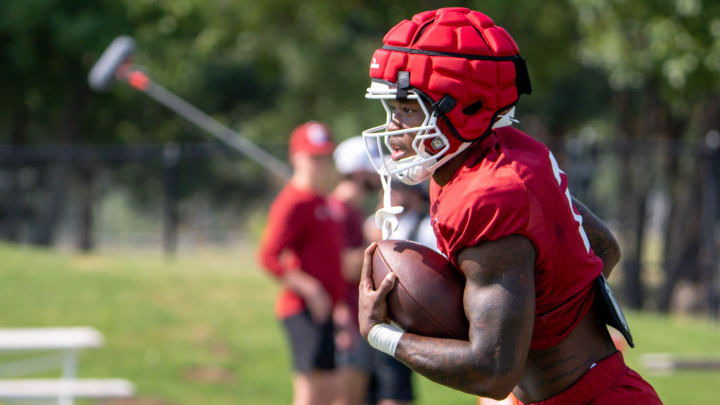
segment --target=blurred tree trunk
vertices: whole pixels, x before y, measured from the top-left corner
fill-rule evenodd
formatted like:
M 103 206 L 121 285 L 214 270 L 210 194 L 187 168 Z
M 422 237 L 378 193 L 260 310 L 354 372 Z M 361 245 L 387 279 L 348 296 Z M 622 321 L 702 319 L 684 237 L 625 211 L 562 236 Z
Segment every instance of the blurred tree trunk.
M 702 128 L 705 169 L 703 178 L 702 229 L 701 261 L 702 266 L 700 284 L 707 287 L 707 307 L 711 317 L 717 320 L 720 307 L 720 269 L 718 265 L 718 228 L 720 209 L 719 205 L 720 175 L 720 97 L 714 96 L 704 104 L 701 121 Z
M 43 200 L 38 202 L 37 206 L 34 212 L 35 217 L 30 236 L 30 243 L 42 246 L 51 246 L 54 241 L 55 231 L 60 219 L 64 208 L 69 168 L 67 163 L 60 163 L 56 164 L 50 164 L 43 175 L 44 179 L 40 186 L 40 190 L 50 190 L 46 193 L 42 191 Z
M 720 265 L 717 250 L 720 247 L 718 242 L 718 226 L 720 223 L 718 216 L 720 213 L 720 142 L 711 144 L 710 169 L 712 174 L 711 183 L 713 186 L 711 191 L 712 195 L 706 200 L 709 206 L 712 210 L 712 214 L 708 219 L 706 226 L 709 231 L 710 236 L 706 242 L 705 246 L 708 259 L 708 283 L 710 290 L 708 296 L 708 304 L 710 315 L 713 319 L 717 320 L 720 316 Z M 710 141 L 715 142 L 720 138 L 720 132 L 716 129 Z
M 89 251 L 93 249 L 95 244 L 93 237 L 93 213 L 94 199 L 93 186 L 94 172 L 92 164 L 75 163 L 79 165 L 72 173 L 77 178 L 80 185 L 80 195 L 78 201 L 79 207 L 77 248 L 82 251 Z M 82 139 L 87 138 L 84 132 L 84 123 L 89 95 L 89 89 L 82 77 L 82 81 L 78 80 L 72 93 L 73 100 L 75 104 L 74 108 L 68 110 L 69 115 L 67 118 L 69 122 L 68 134 L 69 138 L 67 143 L 72 144 L 82 143 Z M 79 72 L 81 66 L 77 66 Z
M 640 278 L 641 269 L 640 254 L 642 246 L 641 239 L 642 232 L 638 232 L 643 221 L 639 217 L 637 208 L 639 205 L 638 196 L 633 179 L 634 164 L 631 141 L 626 137 L 621 144 L 619 181 L 620 209 L 620 231 L 623 236 L 624 243 L 623 250 L 623 279 L 624 300 L 631 308 L 638 309 L 642 307 L 644 295 L 643 287 Z
M 176 143 L 168 143 L 164 145 L 163 154 L 164 201 L 163 241 L 163 249 L 166 256 L 174 256 L 177 251 L 179 222 L 179 178 L 178 167 L 181 156 L 181 151 L 179 147 Z
M 708 122 L 709 136 L 708 140 L 713 148 L 711 169 L 714 175 L 715 186 L 714 189 L 715 194 L 714 197 L 715 205 L 713 211 L 715 215 L 713 225 L 713 239 L 709 246 L 713 254 L 713 258 L 711 272 L 711 291 L 709 295 L 709 304 L 711 316 L 717 321 L 720 316 L 720 266 L 718 252 L 720 248 L 720 236 L 718 233 L 720 225 L 720 143 L 712 143 L 720 140 L 720 97 L 716 96 L 712 103 L 708 103 L 708 109 L 705 116 L 713 118 Z
M 628 306 L 635 309 L 641 308 L 644 301 L 644 292 L 641 280 L 641 262 L 643 241 L 644 217 L 645 203 L 646 199 L 635 174 L 638 169 L 638 163 L 644 161 L 639 155 L 634 140 L 638 128 L 636 99 L 630 91 L 624 90 L 615 94 L 615 104 L 618 110 L 617 130 L 620 162 L 618 176 L 620 216 L 620 232 L 623 238 L 623 297 Z
M 18 242 L 20 237 L 19 232 L 19 228 L 23 219 L 24 205 L 25 204 L 22 187 L 19 183 L 19 173 L 21 166 L 18 162 L 12 161 L 8 163 L 8 169 L 10 173 L 9 197 L 6 212 L 4 213 L 5 219 L 4 225 L 6 238 L 11 241 Z M 10 134 L 11 134 L 10 144 L 15 147 L 27 144 L 28 119 L 29 120 L 27 108 L 22 97 L 18 98 L 23 101 L 15 104 Z
M 47 182 L 49 186 L 49 196 L 48 201 L 41 202 L 31 242 L 43 246 L 49 246 L 53 244 L 57 227 L 60 222 L 65 208 L 68 186 L 71 182 L 71 178 L 77 174 L 71 167 L 71 163 L 61 158 L 53 167 Z M 65 85 L 63 99 L 64 99 L 62 117 L 58 133 L 58 144 L 76 144 L 83 136 L 82 127 L 89 94 L 89 89 L 85 83 L 83 77 L 74 77 L 70 76 Z M 82 67 L 78 61 L 67 61 L 68 65 L 75 68 L 74 72 L 82 72 Z M 86 220 L 79 224 L 81 228 L 91 226 Z M 90 229 L 84 229 L 80 233 L 89 233 Z
M 665 279 L 660 291 L 658 309 L 662 312 L 669 312 L 674 289 L 679 280 L 686 279 L 692 280 L 697 278 L 698 258 L 700 251 L 700 238 L 702 226 L 700 217 L 702 196 L 699 175 L 692 179 L 675 179 L 676 183 L 689 180 L 689 184 L 676 187 L 676 192 L 671 193 L 671 207 L 668 220 L 670 221 L 666 231 L 665 242 Z
M 638 309 L 642 309 L 645 301 L 645 286 L 642 279 L 643 267 L 642 259 L 645 240 L 645 230 L 647 207 L 647 189 L 643 187 L 636 187 L 632 197 L 628 199 L 627 204 L 633 210 L 631 224 L 628 231 L 632 232 L 630 254 L 624 267 L 625 273 L 625 300 L 631 308 Z
M 679 236 L 676 231 L 678 227 L 678 192 L 681 186 L 678 179 L 679 163 L 682 148 L 680 142 L 670 140 L 668 149 L 665 176 L 667 184 L 667 193 L 669 205 L 665 222 L 663 241 L 663 248 L 662 267 L 664 271 L 664 280 L 660 290 L 658 305 L 658 310 L 665 313 L 669 311 L 670 301 L 670 296 L 675 285 L 679 278 L 677 262 L 681 260 L 682 255 L 671 253 L 681 250 L 670 248 L 679 244 Z
M 660 288 L 658 303 L 658 310 L 665 313 L 670 310 L 673 293 L 678 282 L 684 279 L 698 281 L 700 268 L 699 256 L 701 252 L 703 225 L 703 185 L 702 176 L 698 176 L 704 166 L 697 148 L 685 147 L 686 142 L 683 137 L 687 123 L 677 120 L 671 120 L 669 125 L 670 141 L 666 171 L 667 186 L 670 204 L 666 222 L 663 248 L 664 256 L 662 260 L 665 278 Z M 683 171 L 683 164 L 691 166 Z M 683 162 L 683 156 L 689 156 L 690 158 Z
M 84 165 L 77 169 L 77 175 L 79 182 L 79 206 L 80 210 L 78 219 L 79 221 L 78 237 L 77 244 L 79 249 L 83 251 L 90 251 L 94 248 L 93 229 L 93 209 L 94 195 L 93 190 L 94 170 L 92 166 Z

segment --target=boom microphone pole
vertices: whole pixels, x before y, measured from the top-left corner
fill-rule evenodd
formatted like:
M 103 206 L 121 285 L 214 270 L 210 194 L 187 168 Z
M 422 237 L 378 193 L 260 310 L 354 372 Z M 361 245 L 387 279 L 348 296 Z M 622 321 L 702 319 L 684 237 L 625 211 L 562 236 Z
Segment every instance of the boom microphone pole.
M 135 42 L 130 36 L 120 36 L 115 39 L 103 53 L 91 70 L 88 76 L 88 82 L 91 88 L 97 91 L 105 91 L 116 81 L 124 81 L 133 88 L 149 96 L 166 107 L 254 161 L 281 179 L 287 181 L 292 171 L 288 165 L 197 108 L 155 82 L 143 71 L 138 66 L 131 63 L 130 58 L 134 53 L 136 46 Z

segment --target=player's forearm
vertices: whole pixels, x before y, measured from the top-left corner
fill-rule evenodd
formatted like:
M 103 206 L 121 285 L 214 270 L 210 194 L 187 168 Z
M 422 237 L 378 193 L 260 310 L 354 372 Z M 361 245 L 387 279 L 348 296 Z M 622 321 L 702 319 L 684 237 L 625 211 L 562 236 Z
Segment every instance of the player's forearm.
M 292 269 L 294 270 L 289 270 L 283 273 L 282 280 L 285 285 L 292 290 L 304 297 L 307 297 L 322 292 L 323 289 L 321 283 L 314 277 L 298 269 Z
M 475 350 L 471 342 L 459 340 L 433 338 L 406 333 L 401 338 L 394 356 L 417 372 L 435 382 L 475 395 L 501 399 L 506 397 L 512 390 L 519 378 L 518 372 L 514 368 L 513 362 L 500 357 L 508 355 L 507 347 L 503 346 L 503 351 L 499 350 L 500 346 L 486 345 L 494 348 L 489 351 Z
M 603 262 L 603 273 L 607 279 L 621 257 L 621 253 L 619 245 L 617 241 L 611 232 L 595 214 L 581 202 L 573 197 L 573 204 L 578 210 L 583 218 L 583 228 L 588 238 L 591 247 L 597 256 L 601 258 Z
M 357 283 L 359 280 L 362 267 L 364 251 L 364 247 L 358 248 L 346 249 L 342 255 L 342 275 L 345 280 L 352 283 Z
M 277 227 L 268 227 L 265 232 L 261 241 L 258 251 L 258 260 L 264 269 L 276 277 L 282 279 L 285 272 L 289 270 L 287 261 L 283 261 L 284 254 L 288 253 L 288 247 L 289 243 L 284 238 L 277 236 L 279 232 L 274 230 Z
M 529 240 L 519 235 L 514 235 L 490 242 L 485 242 L 462 250 L 458 253 L 457 262 L 466 279 L 463 301 L 463 305 L 469 324 L 469 341 L 437 339 L 409 334 L 402 335 L 394 355 L 415 370 L 432 380 L 465 392 L 493 398 L 504 398 L 521 379 L 530 345 L 535 308 L 534 303 L 534 248 Z
M 274 252 L 268 248 L 262 245 L 258 254 L 258 260 L 265 270 L 275 276 L 281 278 L 283 273 L 284 273 L 285 269 L 279 259 L 279 253 Z

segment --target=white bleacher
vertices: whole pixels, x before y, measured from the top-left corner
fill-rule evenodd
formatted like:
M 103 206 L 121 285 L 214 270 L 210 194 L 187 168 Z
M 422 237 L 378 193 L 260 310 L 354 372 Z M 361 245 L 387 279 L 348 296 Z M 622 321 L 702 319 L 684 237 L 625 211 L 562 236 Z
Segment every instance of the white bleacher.
M 96 330 L 89 327 L 72 327 L 70 328 L 10 328 L 0 329 L 0 350 L 6 351 L 29 350 L 49 350 L 96 348 L 102 346 L 103 342 L 103 336 Z
M 99 399 L 132 397 L 135 390 L 133 384 L 127 380 L 114 378 L 104 379 L 76 379 L 78 353 L 85 349 L 102 347 L 103 339 L 101 332 L 89 327 L 73 327 L 71 328 L 8 328 L 0 329 L 0 352 L 18 352 L 35 354 L 34 356 L 12 361 L 0 362 L 0 400 L 11 401 L 25 401 L 29 400 L 53 402 L 62 405 L 72 405 L 75 398 L 88 398 Z M 55 379 L 41 378 L 16 378 L 20 376 L 47 370 L 59 367 L 62 371 L 60 377 Z M 36 354 L 43 351 L 43 355 Z
M 125 379 L 70 379 L 66 380 L 60 379 L 6 379 L 0 381 L 0 398 L 20 400 L 34 399 L 38 400 L 58 397 L 89 398 L 101 399 L 123 397 L 130 397 L 134 395 L 134 385 Z

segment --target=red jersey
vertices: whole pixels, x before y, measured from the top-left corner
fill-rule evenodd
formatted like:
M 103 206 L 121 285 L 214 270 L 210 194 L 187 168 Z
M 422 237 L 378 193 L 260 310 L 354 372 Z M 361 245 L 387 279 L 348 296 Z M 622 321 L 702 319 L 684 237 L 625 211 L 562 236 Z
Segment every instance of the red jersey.
M 342 224 L 344 235 L 344 247 L 348 249 L 355 249 L 365 247 L 365 242 L 363 232 L 364 217 L 362 212 L 350 203 L 341 201 L 337 199 L 329 198 L 328 203 L 337 221 Z M 358 281 L 349 281 L 345 280 L 348 290 L 345 301 L 350 309 L 355 326 L 358 326 L 358 302 L 359 298 L 358 285 Z
M 592 251 L 582 226 L 582 218 L 572 205 L 566 176 L 559 168 L 548 148 L 517 129 L 505 127 L 496 131 L 474 148 L 447 184 L 441 187 L 433 181 L 430 188 L 432 224 L 438 240 L 438 246 L 457 268 L 457 254 L 464 248 L 474 246 L 483 241 L 490 241 L 514 234 L 525 236 L 533 243 L 536 253 L 534 278 L 536 302 L 534 327 L 531 349 L 541 349 L 554 346 L 567 336 L 590 309 L 594 296 L 593 281 L 602 271 L 602 261 Z
M 333 215 L 337 222 L 341 224 L 343 230 L 344 248 L 356 248 L 365 246 L 363 227 L 365 219 L 362 212 L 350 203 L 342 201 L 332 197 L 328 197 L 327 201 Z
M 299 189 L 288 183 L 276 198 L 270 209 L 268 220 L 259 249 L 259 262 L 271 273 L 279 277 L 287 270 L 299 269 L 318 279 L 332 298 L 333 304 L 345 298 L 347 288 L 341 273 L 341 250 L 343 246 L 342 228 L 334 219 L 324 197 L 311 191 Z M 300 296 L 289 289 L 284 289 L 276 302 L 275 312 L 278 317 L 284 318 L 297 314 L 306 307 Z M 287 252 L 293 253 L 288 258 Z

